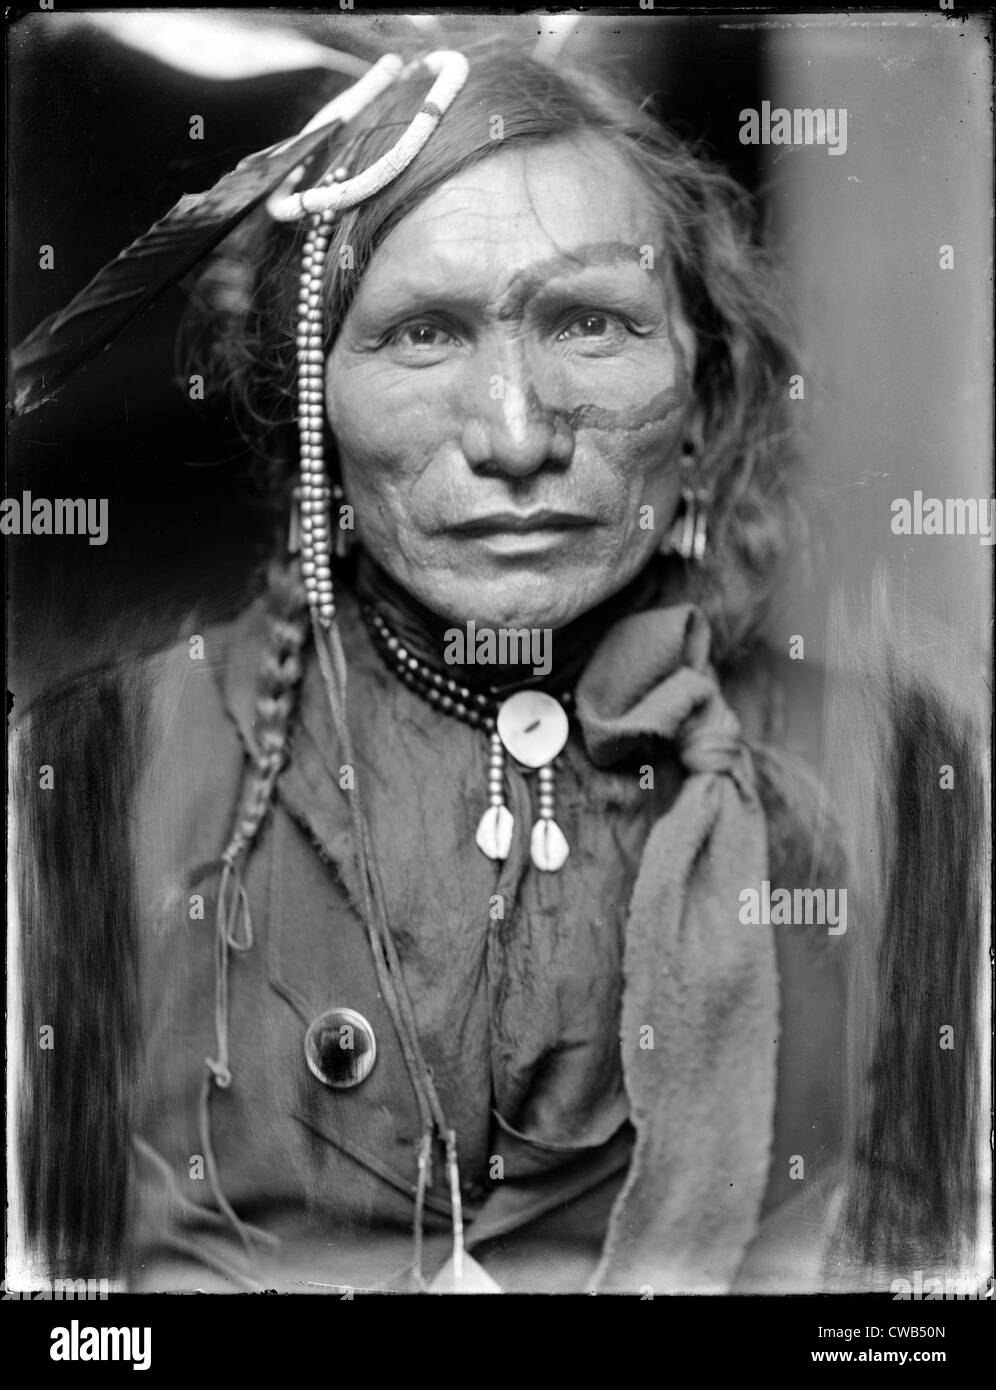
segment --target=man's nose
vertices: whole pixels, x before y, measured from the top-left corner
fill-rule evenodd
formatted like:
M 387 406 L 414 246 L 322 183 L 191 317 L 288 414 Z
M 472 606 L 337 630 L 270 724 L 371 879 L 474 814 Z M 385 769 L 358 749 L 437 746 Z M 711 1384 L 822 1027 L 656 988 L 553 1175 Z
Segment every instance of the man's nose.
M 477 472 L 503 474 L 509 477 L 527 477 L 547 466 L 564 467 L 570 462 L 574 451 L 574 433 L 566 414 L 541 400 L 537 384 L 522 352 L 511 359 L 479 364 L 480 376 L 469 396 L 471 403 L 462 436 L 462 447 L 469 466 Z

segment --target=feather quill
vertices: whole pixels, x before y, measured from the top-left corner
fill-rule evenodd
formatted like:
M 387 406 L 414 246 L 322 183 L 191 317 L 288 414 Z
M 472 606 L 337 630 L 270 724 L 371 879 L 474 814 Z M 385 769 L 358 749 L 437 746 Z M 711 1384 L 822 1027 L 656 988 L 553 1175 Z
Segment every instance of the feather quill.
M 11 355 L 15 414 L 26 414 L 54 397 L 74 373 L 93 359 L 128 324 L 164 294 L 218 244 L 304 160 L 344 122 L 338 118 L 249 155 L 204 193 L 183 195 L 172 209 L 99 271 L 65 308 L 49 316 L 24 339 Z

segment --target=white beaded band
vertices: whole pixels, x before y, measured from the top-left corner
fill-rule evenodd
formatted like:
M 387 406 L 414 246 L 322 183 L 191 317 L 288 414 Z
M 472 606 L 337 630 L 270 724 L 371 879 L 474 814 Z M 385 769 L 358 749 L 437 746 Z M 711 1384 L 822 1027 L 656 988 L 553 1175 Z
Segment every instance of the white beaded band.
M 460 52 L 439 51 L 402 70 L 397 55 L 387 55 L 351 89 L 331 103 L 306 127 L 306 131 L 335 119 L 350 120 L 398 76 L 404 76 L 416 67 L 425 66 L 437 77 L 423 105 L 394 146 L 360 174 L 333 187 L 320 185 L 302 192 L 290 192 L 303 176 L 303 168 L 297 167 L 265 204 L 272 218 L 281 222 L 294 221 L 308 215 L 341 212 L 365 200 L 382 189 L 402 172 L 422 149 L 465 82 L 470 68 L 466 59 Z M 369 88 L 360 93 L 356 90 L 369 82 Z M 372 80 L 388 61 L 377 81 Z

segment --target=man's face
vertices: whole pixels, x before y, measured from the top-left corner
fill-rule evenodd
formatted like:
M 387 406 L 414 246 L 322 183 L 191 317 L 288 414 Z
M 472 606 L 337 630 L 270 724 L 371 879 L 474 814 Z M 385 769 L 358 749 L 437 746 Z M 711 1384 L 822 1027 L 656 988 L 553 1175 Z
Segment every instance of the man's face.
M 691 403 L 693 340 L 673 301 L 649 199 L 629 166 L 607 146 L 561 142 L 500 153 L 443 185 L 392 231 L 373 257 L 326 364 L 328 416 L 337 441 L 345 496 L 354 508 L 357 534 L 376 561 L 422 603 L 448 621 L 557 629 L 624 587 L 642 568 L 667 534 L 681 493 L 680 456 Z

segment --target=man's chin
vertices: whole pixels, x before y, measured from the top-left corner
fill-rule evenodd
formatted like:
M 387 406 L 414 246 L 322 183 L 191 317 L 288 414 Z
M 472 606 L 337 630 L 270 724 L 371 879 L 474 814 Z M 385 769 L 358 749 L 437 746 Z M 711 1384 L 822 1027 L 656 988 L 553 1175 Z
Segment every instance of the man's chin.
M 479 628 L 521 627 L 556 630 L 563 627 L 599 602 L 598 594 L 587 600 L 587 586 L 580 575 L 572 579 L 559 579 L 555 582 L 547 578 L 522 581 L 507 576 L 500 582 L 469 581 L 463 586 L 453 582 L 445 593 L 427 595 L 421 600 L 452 624 L 464 627 L 471 621 Z

